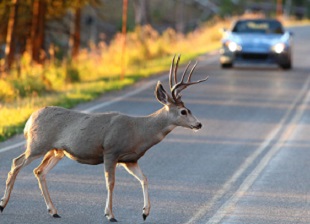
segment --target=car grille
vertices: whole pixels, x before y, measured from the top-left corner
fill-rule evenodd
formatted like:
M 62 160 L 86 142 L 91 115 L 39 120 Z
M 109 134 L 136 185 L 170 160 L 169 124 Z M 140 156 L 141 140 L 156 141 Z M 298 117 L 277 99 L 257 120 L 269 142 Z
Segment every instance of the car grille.
M 238 57 L 242 59 L 249 60 L 267 60 L 269 56 L 269 54 L 265 53 L 238 53 L 237 56 Z

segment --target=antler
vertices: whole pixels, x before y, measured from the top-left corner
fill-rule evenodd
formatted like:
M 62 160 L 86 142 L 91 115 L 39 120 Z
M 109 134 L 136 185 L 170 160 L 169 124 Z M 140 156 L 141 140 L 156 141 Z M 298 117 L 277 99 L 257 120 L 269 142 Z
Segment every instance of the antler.
M 177 81 L 177 71 L 180 58 L 180 55 L 178 55 L 177 61 L 175 65 L 174 64 L 175 60 L 175 56 L 174 56 L 171 64 L 169 76 L 170 90 L 173 98 L 176 103 L 179 102 L 181 97 L 180 92 L 186 88 L 191 85 L 200 83 L 205 81 L 208 79 L 208 75 L 205 79 L 203 79 L 197 81 L 191 82 L 191 78 L 194 70 L 197 64 L 197 61 L 194 65 L 190 71 L 186 82 L 184 82 L 185 76 L 189 67 L 191 63 L 192 62 L 189 62 L 184 71 L 180 82 Z M 175 83 L 173 86 L 173 78 Z

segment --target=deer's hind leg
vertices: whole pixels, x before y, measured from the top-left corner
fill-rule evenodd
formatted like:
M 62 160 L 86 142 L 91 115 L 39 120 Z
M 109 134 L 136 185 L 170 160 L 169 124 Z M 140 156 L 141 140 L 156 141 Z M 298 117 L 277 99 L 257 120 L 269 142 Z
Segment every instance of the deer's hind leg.
M 46 176 L 49 171 L 64 157 L 64 154 L 62 150 L 56 150 L 56 149 L 48 152 L 44 157 L 40 165 L 35 169 L 34 168 L 34 173 L 36 177 L 38 180 L 39 186 L 43 195 L 47 208 L 48 211 L 51 216 L 55 218 L 60 218 L 60 217 L 57 213 L 57 211 L 50 197 L 47 186 L 46 181 Z
M 6 182 L 6 187 L 4 195 L 0 202 L 0 211 L 2 212 L 3 210 L 6 206 L 8 202 L 17 176 L 20 170 L 24 167 L 29 164 L 34 160 L 40 156 L 32 156 L 28 154 L 25 152 L 18 157 L 14 159 L 13 158 L 11 169 L 8 175 Z

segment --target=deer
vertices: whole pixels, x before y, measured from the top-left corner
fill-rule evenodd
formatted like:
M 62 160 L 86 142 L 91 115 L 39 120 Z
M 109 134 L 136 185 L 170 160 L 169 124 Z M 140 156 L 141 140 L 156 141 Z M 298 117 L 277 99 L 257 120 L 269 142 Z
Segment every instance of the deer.
M 155 93 L 156 98 L 164 107 L 149 115 L 137 117 L 126 115 L 118 112 L 96 113 L 86 113 L 54 106 L 44 107 L 33 113 L 27 121 L 24 130 L 24 134 L 26 141 L 26 148 L 24 152 L 12 161 L 12 166 L 7 178 L 5 191 L 0 203 L 1 213 L 7 205 L 17 176 L 21 169 L 36 159 L 44 157 L 40 164 L 33 172 L 38 181 L 39 187 L 44 198 L 48 213 L 55 218 L 60 218 L 49 194 L 46 182 L 46 174 L 65 156 L 80 163 L 92 165 L 104 164 L 104 171 L 107 193 L 106 203 L 104 213 L 109 222 L 117 222 L 112 210 L 113 192 L 115 181 L 116 166 L 121 165 L 142 184 L 144 204 L 142 214 L 144 221 L 149 214 L 151 206 L 148 191 L 148 182 L 139 165 L 138 161 L 151 147 L 160 142 L 177 126 L 197 130 L 202 129 L 202 124 L 185 105 L 181 99 L 181 91 L 192 85 L 206 81 L 209 77 L 196 81 L 190 81 L 197 62 L 192 66 L 186 81 L 184 81 L 191 62 L 187 64 L 180 81 L 177 80 L 177 72 L 180 59 L 179 54 L 175 64 L 175 55 L 170 66 L 169 83 L 171 95 L 167 93 L 160 81 L 156 84 Z

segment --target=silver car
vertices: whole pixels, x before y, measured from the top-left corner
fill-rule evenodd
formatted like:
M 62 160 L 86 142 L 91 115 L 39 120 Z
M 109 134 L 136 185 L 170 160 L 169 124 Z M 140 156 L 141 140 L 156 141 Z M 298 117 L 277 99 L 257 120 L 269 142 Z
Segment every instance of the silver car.
M 277 64 L 284 69 L 291 69 L 292 65 L 292 33 L 284 30 L 282 25 L 277 19 L 240 19 L 234 23 L 231 30 L 225 30 L 223 39 L 222 40 L 222 44 L 220 60 L 221 66 L 224 68 L 230 68 L 236 63 L 273 63 Z

